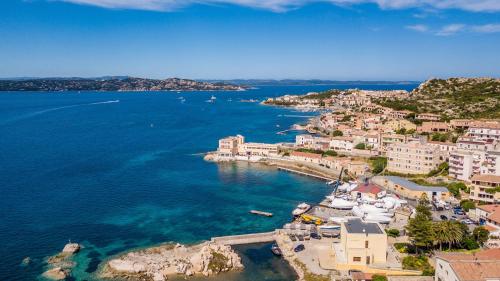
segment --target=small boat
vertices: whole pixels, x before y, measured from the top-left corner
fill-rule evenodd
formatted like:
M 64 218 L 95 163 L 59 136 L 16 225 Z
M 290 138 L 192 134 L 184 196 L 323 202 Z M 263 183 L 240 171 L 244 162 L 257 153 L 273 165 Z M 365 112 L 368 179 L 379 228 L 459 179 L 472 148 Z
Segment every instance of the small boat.
M 337 230 L 341 228 L 341 226 L 339 225 L 322 225 L 317 227 L 321 230 Z
M 311 210 L 311 206 L 305 203 L 302 203 L 298 205 L 297 208 L 292 211 L 293 216 L 299 216 L 303 214 L 309 210 L 310 208 Z
M 275 242 L 273 245 L 272 243 L 271 249 L 272 253 L 277 256 L 281 256 L 282 254 L 282 252 L 278 245 Z
M 251 210 L 248 212 L 252 214 L 259 215 L 268 217 L 272 217 L 273 215 L 272 213 L 268 212 L 261 211 L 255 210 Z
M 354 208 L 353 207 L 358 205 L 357 202 L 354 202 L 338 198 L 334 198 L 331 202 L 329 206 L 330 207 L 336 209 L 346 210 L 350 210 Z

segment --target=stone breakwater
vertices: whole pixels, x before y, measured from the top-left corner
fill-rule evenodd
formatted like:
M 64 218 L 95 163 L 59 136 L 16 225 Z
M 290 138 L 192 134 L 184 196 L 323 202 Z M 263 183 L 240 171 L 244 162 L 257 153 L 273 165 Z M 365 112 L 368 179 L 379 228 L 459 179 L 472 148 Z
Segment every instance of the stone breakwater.
M 167 280 L 169 276 L 179 274 L 187 276 L 198 274 L 206 276 L 214 275 L 223 272 L 242 269 L 243 265 L 240 258 L 230 246 L 212 242 L 207 242 L 189 247 L 180 244 L 174 245 L 170 244 L 127 253 L 110 260 L 106 263 L 101 271 L 102 278 L 118 278 L 116 277 L 162 281 Z

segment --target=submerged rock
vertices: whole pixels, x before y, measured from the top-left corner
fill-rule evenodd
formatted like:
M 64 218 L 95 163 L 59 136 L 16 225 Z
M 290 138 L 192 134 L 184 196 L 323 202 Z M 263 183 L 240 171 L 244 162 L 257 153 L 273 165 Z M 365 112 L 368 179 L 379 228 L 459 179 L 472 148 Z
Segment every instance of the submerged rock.
M 30 257 L 26 257 L 22 260 L 21 265 L 24 266 L 28 266 L 31 262 L 32 261 Z

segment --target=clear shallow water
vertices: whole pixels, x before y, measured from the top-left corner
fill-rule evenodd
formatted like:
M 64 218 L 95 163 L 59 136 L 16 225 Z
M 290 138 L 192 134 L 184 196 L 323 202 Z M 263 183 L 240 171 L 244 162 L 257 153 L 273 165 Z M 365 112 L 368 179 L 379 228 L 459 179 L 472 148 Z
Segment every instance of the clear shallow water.
M 250 141 L 272 142 L 293 141 L 294 135 L 278 135 L 274 133 L 306 119 L 302 117 L 284 117 L 291 115 L 310 115 L 286 109 L 263 106 L 255 103 L 240 103 L 239 99 L 262 98 L 291 93 L 300 93 L 331 88 L 328 86 L 310 87 L 266 87 L 245 92 L 123 93 L 0 93 L 0 257 L 0 280 L 34 280 L 43 270 L 43 257 L 58 253 L 69 239 L 83 243 L 86 248 L 75 257 L 78 264 L 73 273 L 76 280 L 95 280 L 93 273 L 100 262 L 110 256 L 134 247 L 142 247 L 169 241 L 193 243 L 216 236 L 273 230 L 287 221 L 294 206 L 302 201 L 317 202 L 329 191 L 321 181 L 277 171 L 268 167 L 243 163 L 219 165 L 205 162 L 199 154 L 216 148 L 218 139 L 226 135 L 243 134 Z M 275 266 L 284 269 L 269 273 L 269 257 L 262 248 L 252 271 L 227 275 L 225 280 L 249 280 L 253 279 L 290 280 L 286 265 Z M 275 213 L 271 219 L 247 214 L 251 208 Z M 20 267 L 21 260 L 29 255 L 34 261 L 29 267 Z M 205 102 L 213 93 L 219 98 L 215 104 Z M 389 88 L 384 86 L 363 86 L 370 89 Z M 185 103 L 180 103 L 179 96 L 187 98 Z

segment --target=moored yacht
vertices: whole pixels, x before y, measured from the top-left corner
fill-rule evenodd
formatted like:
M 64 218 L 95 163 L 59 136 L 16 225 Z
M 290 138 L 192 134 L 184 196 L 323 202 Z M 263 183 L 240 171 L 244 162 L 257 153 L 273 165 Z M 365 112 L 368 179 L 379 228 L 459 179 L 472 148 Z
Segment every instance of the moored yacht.
M 305 203 L 302 203 L 298 205 L 297 208 L 292 211 L 292 215 L 295 216 L 299 216 L 303 214 L 308 211 L 311 207 L 310 205 Z

